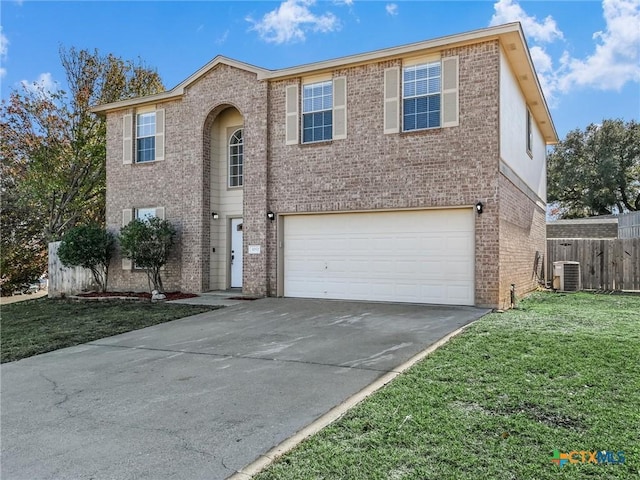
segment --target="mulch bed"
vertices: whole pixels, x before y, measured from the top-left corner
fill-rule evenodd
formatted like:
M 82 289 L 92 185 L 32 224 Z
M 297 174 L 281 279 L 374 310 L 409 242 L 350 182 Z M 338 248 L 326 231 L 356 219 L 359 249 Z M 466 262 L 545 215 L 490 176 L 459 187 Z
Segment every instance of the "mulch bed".
M 90 298 L 103 298 L 116 297 L 123 298 L 121 297 L 133 298 L 146 299 L 150 300 L 152 295 L 147 292 L 87 292 L 85 293 L 81 293 L 75 296 Z M 167 301 L 198 297 L 198 294 L 178 292 L 164 292 Z

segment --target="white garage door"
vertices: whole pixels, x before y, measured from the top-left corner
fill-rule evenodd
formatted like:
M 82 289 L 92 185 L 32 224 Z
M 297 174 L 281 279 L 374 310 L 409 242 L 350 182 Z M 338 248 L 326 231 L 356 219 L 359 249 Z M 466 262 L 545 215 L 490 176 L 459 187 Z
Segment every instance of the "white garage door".
M 474 305 L 474 218 L 472 209 L 439 210 L 341 214 L 291 215 L 284 218 L 284 295 L 290 297 L 322 298 L 464 305 Z

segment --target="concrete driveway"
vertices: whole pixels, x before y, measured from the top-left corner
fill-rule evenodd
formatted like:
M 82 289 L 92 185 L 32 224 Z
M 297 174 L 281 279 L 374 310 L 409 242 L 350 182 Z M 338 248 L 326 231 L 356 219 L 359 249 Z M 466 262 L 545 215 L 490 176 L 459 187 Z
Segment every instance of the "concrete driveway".
M 203 314 L 2 365 L 1 418 L 2 449 L 1 476 L 2 480 L 73 479 L 222 479 L 228 477 L 345 400 L 451 332 L 485 314 L 487 310 L 472 308 L 267 298 Z

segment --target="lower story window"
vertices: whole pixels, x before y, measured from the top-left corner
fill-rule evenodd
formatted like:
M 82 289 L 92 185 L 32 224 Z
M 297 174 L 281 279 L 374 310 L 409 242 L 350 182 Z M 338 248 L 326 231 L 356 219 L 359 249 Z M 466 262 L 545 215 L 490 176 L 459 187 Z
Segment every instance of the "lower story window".
M 149 218 L 156 217 L 156 209 L 154 208 L 142 208 L 140 209 L 136 209 L 135 212 L 136 216 L 135 218 L 139 220 L 143 221 Z
M 135 209 L 135 217 L 137 220 L 144 221 L 157 216 L 156 212 L 156 208 L 142 208 L 138 209 Z M 133 268 L 139 270 L 143 268 L 134 263 Z

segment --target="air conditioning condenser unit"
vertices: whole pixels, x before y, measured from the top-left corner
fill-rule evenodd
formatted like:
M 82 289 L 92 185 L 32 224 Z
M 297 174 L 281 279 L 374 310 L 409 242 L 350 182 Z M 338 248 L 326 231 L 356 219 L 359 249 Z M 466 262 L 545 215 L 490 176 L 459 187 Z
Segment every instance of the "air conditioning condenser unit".
M 567 292 L 581 291 L 581 284 L 580 263 L 573 261 L 558 261 L 553 263 L 553 289 L 558 291 Z

